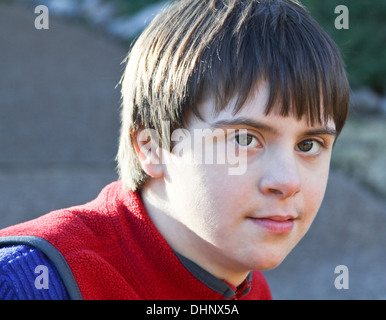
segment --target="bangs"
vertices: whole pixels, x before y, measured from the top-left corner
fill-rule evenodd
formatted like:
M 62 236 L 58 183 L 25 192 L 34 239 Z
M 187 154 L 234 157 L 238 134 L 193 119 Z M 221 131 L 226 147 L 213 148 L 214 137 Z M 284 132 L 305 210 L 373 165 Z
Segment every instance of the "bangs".
M 199 59 L 210 63 L 203 69 L 196 69 L 202 78 L 201 88 L 205 95 L 213 96 L 216 102 L 216 112 L 222 111 L 232 97 L 237 96 L 234 113 L 239 111 L 252 91 L 256 89 L 259 83 L 266 82 L 269 86 L 269 97 L 266 108 L 266 115 L 273 111 L 285 117 L 293 116 L 299 119 L 304 117 L 310 125 L 326 123 L 330 120 L 334 121 L 337 131 L 340 132 L 345 122 L 349 106 L 349 86 L 339 50 L 335 44 L 327 34 L 308 14 L 302 7 L 292 1 L 260 1 L 262 2 L 250 1 L 239 7 L 238 20 L 233 17 L 223 23 L 228 24 L 224 33 L 217 34 L 211 45 L 206 47 Z
M 162 136 L 162 120 L 169 121 L 171 130 L 185 126 L 188 113 L 192 113 L 200 118 L 199 105 L 205 97 L 212 97 L 215 101 L 215 113 L 223 110 L 233 98 L 237 97 L 234 113 L 239 111 L 257 85 L 265 81 L 269 86 L 269 97 L 265 113 L 275 112 L 283 116 L 294 116 L 299 119 L 304 117 L 310 125 L 334 121 L 337 132 L 341 131 L 347 117 L 349 105 L 349 87 L 339 49 L 328 35 L 300 4 L 294 0 L 179 0 L 156 17 L 136 42 L 128 58 L 128 62 L 123 79 L 122 92 L 124 109 L 122 119 L 127 122 L 130 130 L 135 132 L 139 127 L 154 128 Z

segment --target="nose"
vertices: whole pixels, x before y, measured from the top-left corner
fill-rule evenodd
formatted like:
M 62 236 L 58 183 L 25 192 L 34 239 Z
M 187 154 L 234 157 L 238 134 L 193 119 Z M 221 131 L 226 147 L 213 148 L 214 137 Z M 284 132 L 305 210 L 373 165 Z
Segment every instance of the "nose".
M 259 189 L 263 194 L 277 197 L 281 199 L 284 199 L 292 197 L 300 192 L 301 188 L 301 180 L 296 160 L 294 155 L 289 155 L 283 156 L 283 154 L 270 157 L 265 163 L 263 171 L 259 181 Z

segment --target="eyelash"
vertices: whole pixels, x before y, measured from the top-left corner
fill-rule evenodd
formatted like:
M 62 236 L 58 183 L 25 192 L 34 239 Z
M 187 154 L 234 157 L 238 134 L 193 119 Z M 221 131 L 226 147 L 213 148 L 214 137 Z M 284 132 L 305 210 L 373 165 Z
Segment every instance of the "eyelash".
M 261 145 L 260 140 L 255 136 L 246 132 L 240 133 L 240 131 L 237 131 L 234 138 L 235 139 L 235 143 L 241 148 L 251 148 L 255 147 L 259 145 Z M 256 144 L 256 146 L 251 147 L 250 145 L 253 140 L 246 145 L 241 145 L 238 139 L 240 139 L 240 137 L 245 137 L 250 138 L 255 140 Z
M 307 155 L 312 156 L 316 156 L 320 154 L 320 149 L 326 149 L 326 146 L 324 142 L 318 139 L 312 138 L 307 138 L 309 139 L 305 139 L 296 144 L 296 150 Z M 309 151 L 305 151 L 299 150 L 299 144 L 306 142 L 311 142 L 314 144 L 315 142 L 319 147 L 319 149 L 314 153 L 309 153 L 310 150 L 315 146 L 313 145 L 312 145 Z

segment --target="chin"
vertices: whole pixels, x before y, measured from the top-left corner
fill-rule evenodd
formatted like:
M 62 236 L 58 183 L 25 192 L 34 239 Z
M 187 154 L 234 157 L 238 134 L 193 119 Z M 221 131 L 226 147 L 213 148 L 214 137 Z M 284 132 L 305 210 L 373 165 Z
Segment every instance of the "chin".
M 284 259 L 281 260 L 277 262 L 272 262 L 261 264 L 260 267 L 255 269 L 255 270 L 264 271 L 271 270 L 277 267 L 281 264 Z
M 287 255 L 288 254 L 272 254 L 272 252 L 270 252 L 265 255 L 261 255 L 261 254 L 255 258 L 253 262 L 254 266 L 249 269 L 253 270 L 257 270 L 264 271 L 273 269 L 279 266 L 283 261 Z

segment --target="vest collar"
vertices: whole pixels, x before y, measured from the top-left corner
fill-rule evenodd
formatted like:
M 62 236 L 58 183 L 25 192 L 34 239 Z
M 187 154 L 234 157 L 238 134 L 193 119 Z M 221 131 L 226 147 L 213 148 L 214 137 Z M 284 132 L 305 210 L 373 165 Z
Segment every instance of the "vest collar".
M 238 299 L 242 296 L 244 296 L 251 290 L 252 270 L 248 275 L 244 281 L 237 287 L 227 282 L 217 278 L 202 268 L 194 262 L 178 253 L 174 251 L 176 255 L 183 265 L 199 280 L 208 287 L 218 293 L 222 295 L 226 299 Z

